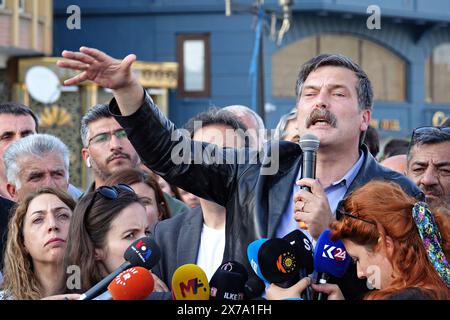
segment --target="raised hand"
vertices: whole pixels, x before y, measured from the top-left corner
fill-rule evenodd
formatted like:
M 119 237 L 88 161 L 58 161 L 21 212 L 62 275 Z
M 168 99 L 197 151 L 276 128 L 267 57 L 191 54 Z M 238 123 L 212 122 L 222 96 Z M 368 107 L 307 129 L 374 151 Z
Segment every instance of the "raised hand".
M 134 54 L 130 54 L 122 60 L 115 59 L 101 51 L 93 48 L 81 47 L 79 52 L 74 52 L 65 50 L 61 53 L 63 57 L 70 60 L 60 60 L 56 62 L 59 67 L 83 71 L 76 76 L 64 81 L 64 85 L 76 85 L 84 81 L 89 80 L 95 82 L 97 85 L 115 90 L 118 90 L 124 88 L 133 84 L 134 79 L 131 70 L 132 63 L 136 60 L 136 56 Z
M 89 80 L 102 87 L 108 88 L 112 89 L 122 115 L 126 116 L 135 113 L 143 102 L 144 96 L 144 90 L 132 73 L 131 66 L 136 59 L 135 54 L 130 54 L 122 60 L 118 60 L 97 49 L 84 47 L 81 47 L 79 52 L 67 51 L 62 51 L 62 56 L 69 60 L 60 60 L 56 62 L 59 67 L 83 71 L 79 74 L 65 81 L 63 85 L 76 85 L 84 81 Z

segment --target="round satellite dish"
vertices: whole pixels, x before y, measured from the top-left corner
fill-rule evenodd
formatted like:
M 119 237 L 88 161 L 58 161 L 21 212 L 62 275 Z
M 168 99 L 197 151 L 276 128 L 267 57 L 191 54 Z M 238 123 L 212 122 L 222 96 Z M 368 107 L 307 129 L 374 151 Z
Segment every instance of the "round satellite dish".
M 56 102 L 59 98 L 61 93 L 60 90 L 60 83 L 58 78 L 56 74 L 48 68 L 43 66 L 34 66 L 28 70 L 25 77 L 25 82 L 29 93 L 35 100 L 44 104 L 48 104 Z

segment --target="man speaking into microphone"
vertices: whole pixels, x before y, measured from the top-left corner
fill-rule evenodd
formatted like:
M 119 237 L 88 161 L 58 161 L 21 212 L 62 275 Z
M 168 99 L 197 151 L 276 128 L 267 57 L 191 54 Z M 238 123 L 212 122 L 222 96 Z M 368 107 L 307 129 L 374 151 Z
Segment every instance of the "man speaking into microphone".
M 311 59 L 302 66 L 298 76 L 296 88 L 297 125 L 300 138 L 308 133 L 316 136 L 320 142 L 316 160 L 316 179 L 306 178 L 300 179 L 303 155 L 299 144 L 285 141 L 269 141 L 258 155 L 256 163 L 252 161 L 243 162 L 238 159 L 250 159 L 245 154 L 257 152 L 246 149 L 219 149 L 213 156 L 208 154 L 209 144 L 194 141 L 178 133 L 174 124 L 165 117 L 139 83 L 130 68 L 137 57 L 132 54 L 119 61 L 96 49 L 82 47 L 79 52 L 64 51 L 62 55 L 66 60 L 58 61 L 58 66 L 82 71 L 79 75 L 65 81 L 64 85 L 75 85 L 89 79 L 100 86 L 112 89 L 114 97 L 109 106 L 110 111 L 125 130 L 131 142 L 145 164 L 170 183 L 207 200 L 213 201 L 226 208 L 226 239 L 224 261 L 238 261 L 250 269 L 246 256 L 247 245 L 256 239 L 282 237 L 297 228 L 297 220 L 305 223 L 306 233 L 316 240 L 333 219 L 338 202 L 356 188 L 374 179 L 398 182 L 409 195 L 420 197 L 421 191 L 404 176 L 379 166 L 362 141 L 371 119 L 373 100 L 372 86 L 365 72 L 348 57 L 335 54 L 322 54 Z M 200 164 L 195 158 L 195 154 L 189 153 L 190 149 L 202 151 L 207 156 Z M 177 164 L 171 154 L 178 154 L 181 149 L 188 160 Z M 347 292 L 342 288 L 348 299 L 357 296 L 359 292 Z M 267 170 L 268 164 L 273 165 L 279 170 Z M 311 191 L 299 190 L 299 186 L 309 187 Z M 227 160 L 218 162 L 213 159 Z

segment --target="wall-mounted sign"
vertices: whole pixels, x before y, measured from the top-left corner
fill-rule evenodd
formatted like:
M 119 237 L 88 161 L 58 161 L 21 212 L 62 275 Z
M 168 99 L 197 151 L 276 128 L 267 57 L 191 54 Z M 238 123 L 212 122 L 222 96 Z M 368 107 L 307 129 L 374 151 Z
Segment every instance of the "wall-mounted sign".
M 401 127 L 400 122 L 398 119 L 376 119 L 372 118 L 370 122 L 370 125 L 376 129 L 379 129 L 389 131 L 401 131 Z

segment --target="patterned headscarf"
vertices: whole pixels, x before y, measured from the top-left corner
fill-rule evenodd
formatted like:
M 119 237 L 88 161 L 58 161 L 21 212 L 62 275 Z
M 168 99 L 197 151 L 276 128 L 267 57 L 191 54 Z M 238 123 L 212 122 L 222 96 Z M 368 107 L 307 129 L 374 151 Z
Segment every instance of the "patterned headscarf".
M 450 267 L 446 257 L 441 246 L 442 242 L 442 237 L 434 218 L 426 203 L 422 202 L 417 202 L 412 209 L 412 215 L 427 253 L 429 260 L 445 284 L 450 288 Z

